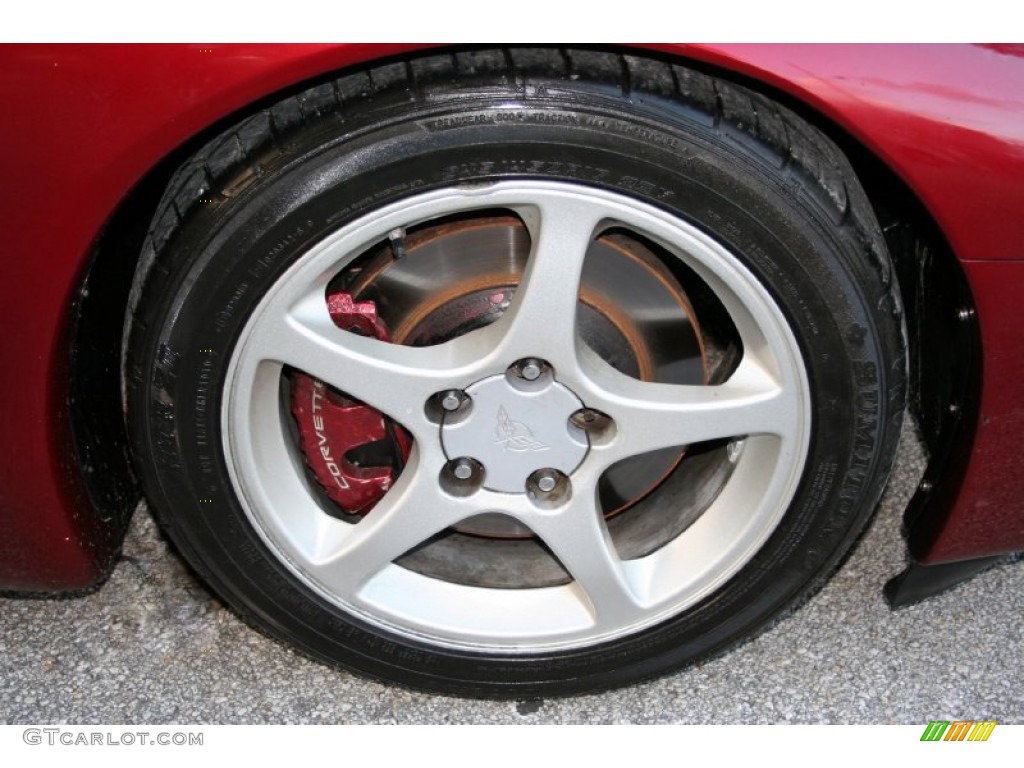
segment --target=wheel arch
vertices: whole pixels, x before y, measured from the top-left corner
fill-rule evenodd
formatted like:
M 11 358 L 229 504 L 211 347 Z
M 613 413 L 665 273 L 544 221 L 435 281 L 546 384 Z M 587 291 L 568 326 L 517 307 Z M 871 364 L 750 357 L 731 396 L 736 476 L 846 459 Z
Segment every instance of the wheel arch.
M 846 128 L 800 94 L 749 74 L 749 68 L 719 60 L 710 63 L 698 47 L 666 51 L 631 49 L 630 55 L 657 58 L 692 67 L 741 84 L 787 106 L 832 139 L 847 155 L 882 223 L 906 306 L 909 336 L 911 404 L 931 457 L 924 484 L 907 508 L 906 519 L 911 549 L 922 551 L 936 534 L 951 509 L 970 454 L 979 403 L 981 353 L 977 322 L 961 320 L 960 310 L 973 308 L 970 287 L 948 239 L 922 200 L 887 162 Z M 443 48 L 379 58 L 341 69 L 333 68 L 278 89 L 210 123 L 151 164 L 140 180 L 112 211 L 90 258 L 70 322 L 68 355 L 71 423 L 78 466 L 101 470 L 84 472 L 91 502 L 119 541 L 140 495 L 131 466 L 122 408 L 121 353 L 124 317 L 140 265 L 143 241 L 162 195 L 177 170 L 206 143 L 232 125 L 282 99 L 345 73 L 391 60 L 444 53 L 452 49 Z M 948 344 L 934 344 L 936 324 L 953 336 L 956 354 L 950 356 Z
M 894 607 L 917 600 L 950 587 L 990 564 L 992 558 L 984 557 L 958 564 L 955 577 L 923 562 L 945 562 L 932 551 L 953 512 L 970 463 L 980 416 L 984 361 L 981 326 L 970 281 L 950 238 L 923 198 L 893 166 L 846 127 L 803 96 L 795 86 L 790 91 L 743 72 L 749 68 L 738 63 L 736 69 L 704 63 L 709 72 L 741 84 L 787 106 L 827 136 L 844 152 L 865 190 L 881 226 L 892 259 L 903 300 L 907 328 L 908 404 L 926 453 L 926 467 L 917 489 L 904 507 L 902 531 L 916 578 L 904 588 L 906 573 L 892 579 L 885 592 Z

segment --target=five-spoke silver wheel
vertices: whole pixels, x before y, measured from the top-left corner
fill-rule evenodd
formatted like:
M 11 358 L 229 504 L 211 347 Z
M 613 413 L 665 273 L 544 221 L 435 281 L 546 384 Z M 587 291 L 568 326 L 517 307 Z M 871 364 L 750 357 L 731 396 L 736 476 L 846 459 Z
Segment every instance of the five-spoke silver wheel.
M 548 181 L 503 181 L 485 185 L 448 187 L 411 196 L 353 221 L 309 248 L 268 290 L 241 331 L 228 366 L 221 415 L 223 450 L 238 499 L 262 540 L 303 584 L 347 613 L 396 635 L 454 649 L 518 652 L 579 648 L 633 634 L 680 613 L 720 587 L 751 560 L 778 525 L 795 495 L 809 450 L 812 402 L 804 360 L 786 317 L 767 289 L 735 255 L 708 234 L 647 203 L 592 186 Z M 330 284 L 374 244 L 412 228 L 482 211 L 499 211 L 519 219 L 529 234 L 529 254 L 513 298 L 497 320 L 428 346 L 409 346 L 342 330 L 332 321 L 323 298 Z M 725 381 L 707 385 L 654 382 L 621 372 L 584 340 L 578 327 L 581 275 L 596 240 L 612 230 L 640 236 L 699 277 L 728 314 L 742 353 Z M 370 513 L 355 523 L 329 514 L 297 451 L 281 387 L 287 370 L 301 371 L 382 413 L 409 433 L 413 444 L 404 468 Z M 617 548 L 598 498 L 599 480 L 610 468 L 633 457 L 710 441 L 727 442 L 730 474 L 696 518 L 639 556 Z M 508 589 L 476 585 L 404 567 L 400 558 L 448 531 L 487 515 L 509 518 L 543 545 L 571 577 L 567 583 Z

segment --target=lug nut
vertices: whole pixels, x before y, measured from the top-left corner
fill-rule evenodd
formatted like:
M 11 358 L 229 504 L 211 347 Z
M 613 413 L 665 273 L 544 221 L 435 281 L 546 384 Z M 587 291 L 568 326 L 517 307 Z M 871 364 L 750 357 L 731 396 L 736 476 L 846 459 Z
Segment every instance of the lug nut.
M 591 438 L 599 437 L 603 435 L 610 434 L 613 427 L 613 423 L 611 417 L 601 412 L 591 408 L 582 408 L 570 415 L 569 420 L 572 425 L 588 433 Z
M 440 473 L 439 480 L 442 490 L 454 497 L 467 497 L 475 493 L 482 487 L 486 473 L 485 467 L 476 460 L 470 457 L 460 457 L 451 460 L 445 464 Z
M 570 480 L 559 470 L 552 468 L 543 468 L 532 473 L 527 482 L 526 490 L 533 502 L 543 509 L 554 509 L 566 503 L 570 497 L 572 492 Z
M 592 409 L 584 408 L 573 413 L 570 418 L 573 424 L 582 429 L 588 429 L 592 427 L 599 418 L 598 412 Z
M 547 361 L 537 358 L 528 357 L 519 359 L 511 364 L 506 370 L 505 375 L 510 384 L 514 387 L 533 389 L 542 385 L 553 376 L 553 370 Z M 535 383 L 534 387 L 528 386 Z
M 529 359 L 520 364 L 520 373 L 523 378 L 529 381 L 533 381 L 540 377 L 542 370 L 542 364 L 540 361 L 533 359 Z
M 537 490 L 543 493 L 550 493 L 556 489 L 563 474 L 557 470 L 548 468 L 539 470 L 533 474 L 532 479 Z
M 442 394 L 441 403 L 443 409 L 450 412 L 457 410 L 465 399 L 465 395 L 461 392 L 457 390 L 450 390 Z

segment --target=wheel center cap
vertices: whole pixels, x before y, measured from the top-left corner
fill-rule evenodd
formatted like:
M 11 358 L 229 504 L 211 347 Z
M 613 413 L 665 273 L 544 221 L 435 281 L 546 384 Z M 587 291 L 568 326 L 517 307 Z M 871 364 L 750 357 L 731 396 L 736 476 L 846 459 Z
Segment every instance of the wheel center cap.
M 578 397 L 548 372 L 532 382 L 510 374 L 493 376 L 481 380 L 464 390 L 470 398 L 469 406 L 453 413 L 446 413 L 441 423 L 440 438 L 448 459 L 467 457 L 480 462 L 485 470 L 484 487 L 495 491 L 524 494 L 528 477 L 539 468 L 554 468 L 569 476 L 579 465 L 589 450 L 588 437 L 583 430 L 570 423 L 569 416 L 584 406 Z

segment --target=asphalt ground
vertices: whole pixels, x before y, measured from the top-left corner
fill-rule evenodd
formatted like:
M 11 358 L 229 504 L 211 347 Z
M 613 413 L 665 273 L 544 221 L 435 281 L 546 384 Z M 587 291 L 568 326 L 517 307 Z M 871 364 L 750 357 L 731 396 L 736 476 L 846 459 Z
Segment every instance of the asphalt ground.
M 1024 563 L 1018 559 L 996 567 L 952 591 L 902 611 L 890 612 L 880 593 L 885 581 L 904 567 L 905 556 L 899 532 L 900 512 L 919 479 L 924 461 L 914 440 L 905 439 L 880 511 L 852 557 L 808 604 L 752 641 L 707 662 L 650 683 L 598 695 L 524 702 L 485 702 L 432 696 L 370 682 L 311 661 L 245 626 L 198 582 L 163 538 L 143 505 L 134 517 L 121 560 L 108 583 L 91 595 L 75 599 L 0 599 L 0 722 L 7 724 L 330 723 L 924 723 L 937 719 L 995 720 L 1001 723 L 1024 723 Z

